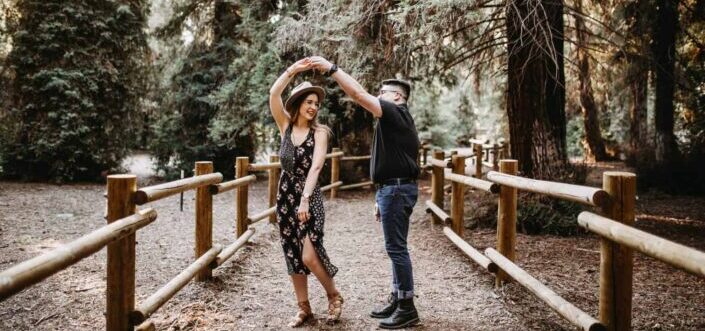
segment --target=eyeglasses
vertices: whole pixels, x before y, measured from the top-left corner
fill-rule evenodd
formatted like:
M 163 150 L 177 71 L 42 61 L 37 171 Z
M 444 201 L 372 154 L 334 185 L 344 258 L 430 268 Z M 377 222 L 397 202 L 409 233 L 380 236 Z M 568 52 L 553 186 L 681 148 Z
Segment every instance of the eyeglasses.
M 400 94 L 402 94 L 401 92 L 394 90 L 390 90 L 380 89 L 379 91 L 379 95 L 381 95 L 388 92 L 392 92 Z

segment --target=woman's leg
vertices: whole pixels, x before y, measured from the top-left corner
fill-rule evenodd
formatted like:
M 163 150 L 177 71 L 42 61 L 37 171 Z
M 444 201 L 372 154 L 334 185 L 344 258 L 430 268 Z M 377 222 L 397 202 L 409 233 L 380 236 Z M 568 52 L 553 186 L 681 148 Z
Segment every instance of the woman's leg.
M 303 260 L 304 263 L 307 267 L 317 278 L 329 296 L 334 296 L 339 294 L 338 290 L 336 289 L 334 280 L 328 273 L 319 258 L 309 237 L 307 235 L 304 239 Z
M 295 293 L 298 303 L 299 310 L 296 315 L 288 325 L 291 327 L 299 327 L 310 318 L 312 317 L 312 313 L 309 301 L 308 300 L 307 274 L 292 274 L 291 276 L 292 282 L 294 286 Z
M 328 273 L 320 259 L 309 237 L 307 235 L 304 240 L 303 259 L 304 263 L 308 268 L 317 278 L 324 288 L 327 293 L 329 303 L 328 312 L 327 323 L 332 324 L 339 321 L 342 311 L 343 299 L 338 290 L 336 289 L 334 280 Z
M 295 293 L 297 300 L 297 302 L 301 302 L 308 301 L 308 287 L 307 280 L 308 278 L 306 274 L 292 274 L 291 277 L 294 288 Z

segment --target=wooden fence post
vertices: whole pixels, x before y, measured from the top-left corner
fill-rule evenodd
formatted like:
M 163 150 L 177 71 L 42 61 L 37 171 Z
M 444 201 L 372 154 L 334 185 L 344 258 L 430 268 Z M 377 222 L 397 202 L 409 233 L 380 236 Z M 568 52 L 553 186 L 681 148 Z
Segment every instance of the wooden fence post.
M 517 189 L 505 185 L 501 185 L 500 190 L 498 205 L 497 240 L 497 251 L 511 261 L 515 261 L 516 257 L 515 251 L 516 241 L 517 196 Z M 512 175 L 516 175 L 518 167 L 518 160 L 500 160 L 500 172 Z M 500 287 L 502 284 L 510 279 L 501 269 L 496 274 L 496 287 Z
M 452 182 L 451 211 L 452 226 L 451 227 L 455 233 L 462 237 L 464 232 L 464 203 L 465 187 L 462 183 Z M 453 155 L 451 160 L 453 165 L 453 173 L 461 175 L 464 175 L 465 167 L 465 157 Z
M 493 171 L 498 171 L 499 169 L 499 161 L 500 157 L 499 153 L 500 153 L 499 149 L 499 145 L 495 143 L 493 146 L 493 157 L 492 161 L 493 167 L 492 166 Z
M 278 189 L 278 185 L 280 174 L 280 168 L 270 168 L 268 177 L 269 208 L 276 206 L 276 200 Z M 274 163 L 279 162 L 279 154 L 274 154 L 270 156 L 270 163 Z M 269 216 L 270 223 L 276 223 L 276 213 Z
M 599 311 L 600 321 L 611 331 L 631 330 L 632 287 L 633 275 L 633 250 L 626 247 L 612 242 L 605 238 L 601 238 L 600 288 Z M 604 172 L 603 177 L 603 188 L 611 197 L 609 205 L 603 207 L 604 216 L 626 225 L 633 225 L 635 217 L 636 175 L 632 173 L 622 172 Z
M 425 144 L 422 144 L 422 165 L 424 165 L 428 163 L 427 158 L 428 153 L 428 149 Z
M 331 167 L 331 184 L 335 183 L 339 180 L 340 166 L 340 156 L 334 156 L 333 158 L 332 156 Z M 338 187 L 333 187 L 330 191 L 330 199 L 335 199 L 338 191 Z M 341 151 L 340 148 L 333 148 L 331 153 L 335 153 Z
M 475 178 L 482 178 L 482 171 L 483 161 L 482 157 L 483 153 L 483 149 L 482 144 L 475 144 Z
M 236 193 L 236 234 L 238 238 L 247 230 L 248 224 L 248 188 L 249 184 L 238 186 Z M 236 157 L 236 178 L 241 178 L 247 176 L 248 172 L 249 161 L 249 157 Z
M 432 183 L 431 198 L 432 202 L 442 209 L 443 209 L 444 199 L 444 168 L 433 166 L 432 169 Z M 441 160 L 445 159 L 444 158 L 444 150 L 433 150 L 433 158 Z M 434 214 L 432 216 L 434 223 L 438 224 L 444 222 Z
M 135 302 L 135 234 L 131 234 L 107 246 L 107 280 L 106 297 L 107 301 L 106 310 L 106 330 L 111 331 L 133 330 L 133 326 L 129 323 L 129 313 L 134 310 Z M 108 206 L 107 223 L 111 223 L 135 213 L 136 208 L 133 198 L 137 188 L 136 175 L 110 175 L 107 179 Z
M 195 258 L 197 259 L 212 248 L 212 224 L 213 210 L 212 195 L 208 186 L 203 186 L 196 189 L 195 215 L 196 219 L 195 232 Z M 213 172 L 213 163 L 209 161 L 201 161 L 195 163 L 195 176 L 209 174 Z M 205 281 L 212 278 L 212 273 L 211 268 L 205 268 L 198 273 L 196 277 L 196 281 Z

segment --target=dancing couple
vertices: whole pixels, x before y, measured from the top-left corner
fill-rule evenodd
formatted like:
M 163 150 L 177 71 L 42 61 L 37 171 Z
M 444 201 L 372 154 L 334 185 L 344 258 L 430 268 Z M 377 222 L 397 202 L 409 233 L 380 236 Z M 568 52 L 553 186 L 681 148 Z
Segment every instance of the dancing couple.
M 416 128 L 407 105 L 412 86 L 405 81 L 393 79 L 383 81 L 376 97 L 365 91 L 357 81 L 334 64 L 319 56 L 301 59 L 287 68 L 270 89 L 270 109 L 281 134 L 280 158 L 282 171 L 278 189 L 276 210 L 282 246 L 287 267 L 294 288 L 299 309 L 289 326 L 298 328 L 314 316 L 308 298 L 307 276 L 312 272 L 326 291 L 329 303 L 327 321 L 332 324 L 340 320 L 344 300 L 333 279 L 339 269 L 330 262 L 323 245 L 325 213 L 318 178 L 324 164 L 331 130 L 317 121 L 318 112 L 325 95 L 324 88 L 304 82 L 295 87 L 285 102 L 281 97 L 284 90 L 296 74 L 309 70 L 317 70 L 334 79 L 348 96 L 376 118 L 370 165 L 370 175 L 377 188 L 375 210 L 375 217 L 382 225 L 386 250 L 391 261 L 392 271 L 391 292 L 385 306 L 372 310 L 369 316 L 382 319 L 378 327 L 386 329 L 398 329 L 418 324 L 419 318 L 413 300 L 414 294 L 412 265 L 407 246 L 409 219 L 418 196 L 416 181 L 420 171 L 416 162 L 419 144 Z

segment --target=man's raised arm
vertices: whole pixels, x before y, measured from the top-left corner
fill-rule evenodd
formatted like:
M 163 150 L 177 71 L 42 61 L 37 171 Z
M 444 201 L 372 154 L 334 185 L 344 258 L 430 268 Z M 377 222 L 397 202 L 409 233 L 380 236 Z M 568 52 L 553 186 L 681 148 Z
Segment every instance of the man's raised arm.
M 382 117 L 382 109 L 378 98 L 369 93 L 351 76 L 336 66 L 331 76 L 333 77 L 345 93 L 352 98 L 354 102 L 355 102 L 377 117 Z M 325 73 L 329 72 L 334 65 L 324 58 L 319 56 L 314 56 L 310 58 L 314 68 Z

